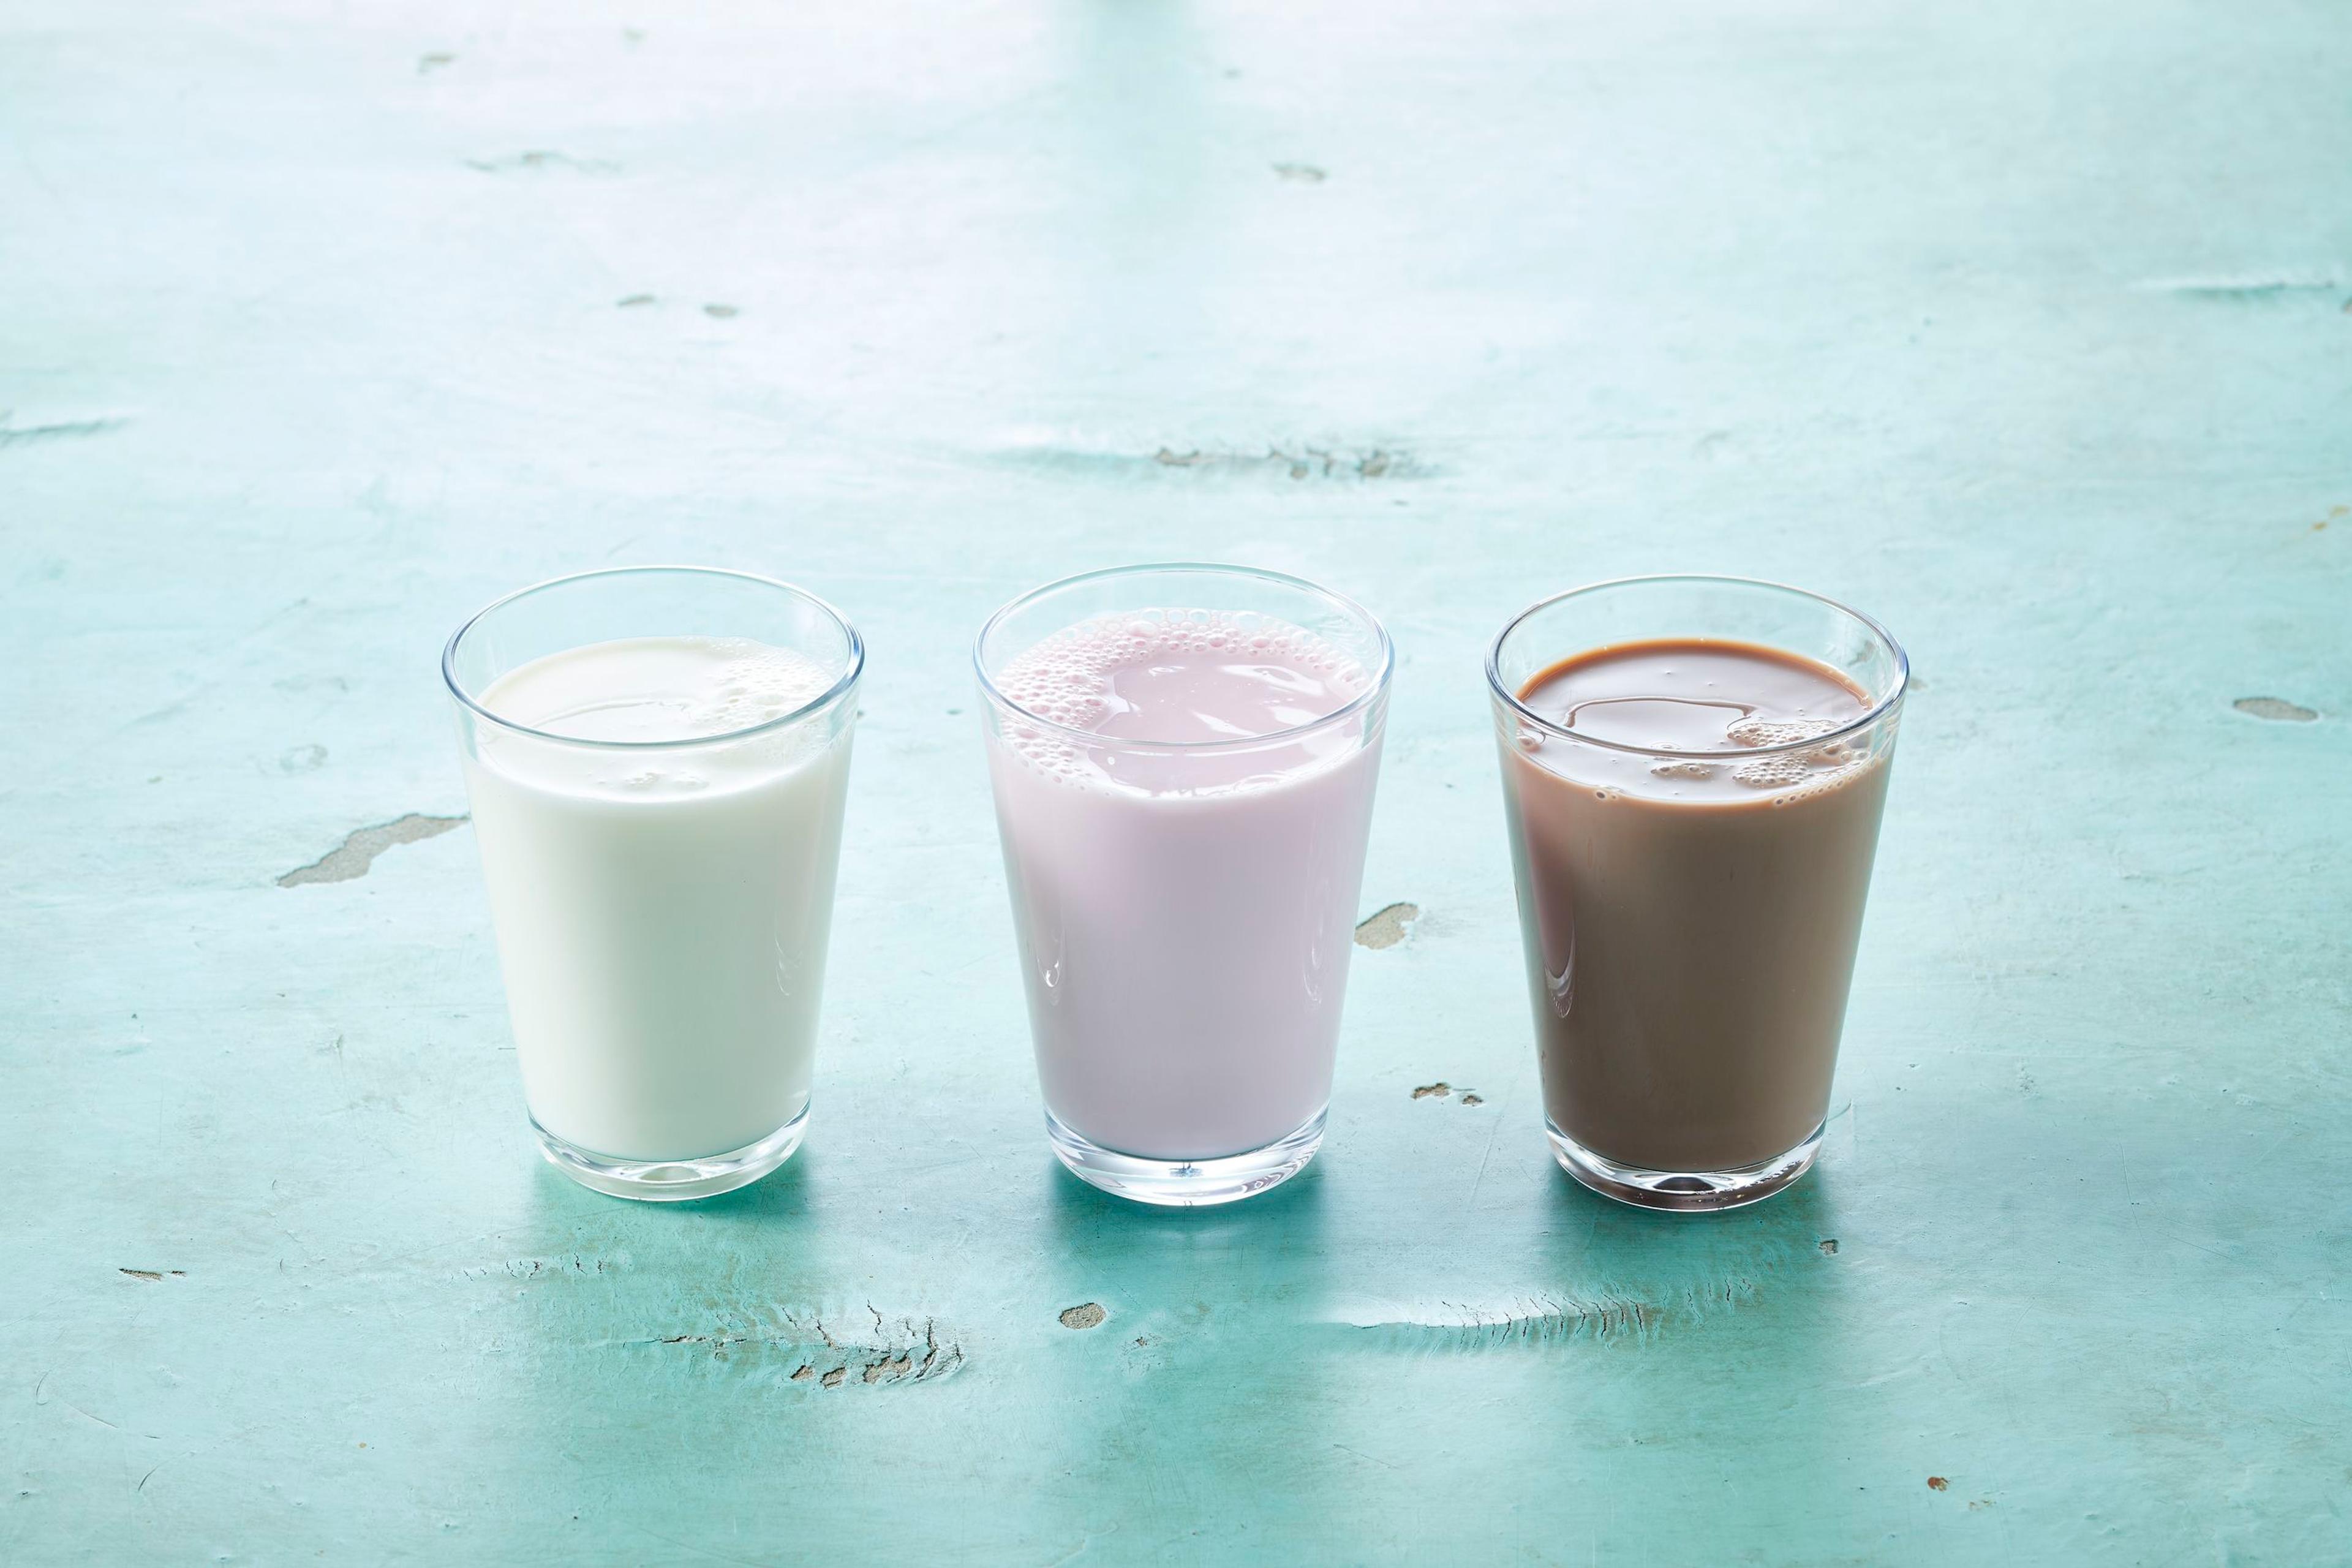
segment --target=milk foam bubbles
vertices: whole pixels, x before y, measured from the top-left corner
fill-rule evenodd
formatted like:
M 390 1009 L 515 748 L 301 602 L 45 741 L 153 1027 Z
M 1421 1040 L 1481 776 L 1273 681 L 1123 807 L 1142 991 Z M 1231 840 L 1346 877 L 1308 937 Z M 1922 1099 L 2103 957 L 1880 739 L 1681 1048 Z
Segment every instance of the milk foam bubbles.
M 1156 1161 L 1209 1160 L 1259 1151 L 1318 1121 L 1328 1103 L 1381 742 L 1382 701 L 1358 704 L 1373 681 L 1347 652 L 1295 625 L 1263 616 L 1179 608 L 1097 616 L 1045 637 L 993 674 L 990 761 L 1042 1087 L 1054 1120 L 1099 1148 Z
M 848 769 L 851 716 L 834 707 L 769 730 L 832 689 L 839 674 L 793 651 L 737 638 L 668 637 L 596 643 L 552 654 L 508 671 L 481 693 L 480 705 L 515 729 L 483 724 L 466 759 L 468 790 L 495 918 L 518 1055 L 532 1117 L 548 1133 L 595 1154 L 627 1160 L 679 1160 L 724 1153 L 761 1142 L 806 1109 Z
M 1759 749 L 1788 745 L 1824 735 L 1840 727 L 1839 721 L 1832 718 L 1769 718 L 1753 712 L 1725 726 L 1725 740 L 1733 747 Z
M 594 644 L 530 662 L 500 678 L 485 696 L 493 712 L 540 734 L 491 731 L 483 736 L 482 751 L 544 782 L 631 798 L 693 793 L 762 776 L 814 743 L 806 731 L 757 735 L 676 752 L 603 748 L 720 740 L 781 720 L 823 694 L 835 679 L 815 662 L 798 653 L 739 638 L 654 637 Z M 604 743 L 596 747 L 549 745 L 538 736 Z
M 1361 732 L 1340 728 L 1305 735 L 1274 757 L 1244 748 L 1223 758 L 1194 753 L 1179 760 L 1123 752 L 1118 742 L 1199 747 L 1246 742 L 1315 724 L 1358 699 L 1369 682 L 1359 663 L 1332 644 L 1299 627 L 1260 616 L 1194 611 L 1098 616 L 1055 634 L 1014 659 L 994 679 L 998 691 L 1014 707 L 1046 722 L 1045 726 L 1013 721 L 1004 726 L 1000 740 L 1026 763 L 1069 785 L 1157 794 L 1204 795 L 1255 787 L 1322 759 L 1344 756 L 1356 749 Z M 1107 744 L 1089 745 L 1066 731 L 1100 736 Z
M 1839 784 L 1872 763 L 1872 754 L 1832 737 L 1859 719 L 1861 709 L 1853 692 L 1824 667 L 1811 671 L 1791 664 L 1763 701 L 1753 689 L 1737 693 L 1726 685 L 1740 658 L 1725 645 L 1693 644 L 1679 655 L 1655 657 L 1640 665 L 1640 680 L 1626 659 L 1601 660 L 1529 697 L 1537 712 L 1573 731 L 1569 737 L 1549 736 L 1522 722 L 1513 726 L 1517 745 L 1551 773 L 1598 787 L 1599 796 L 1688 802 L 1748 800 L 1769 795 L 1778 805 Z M 1706 752 L 1765 752 L 1711 761 Z

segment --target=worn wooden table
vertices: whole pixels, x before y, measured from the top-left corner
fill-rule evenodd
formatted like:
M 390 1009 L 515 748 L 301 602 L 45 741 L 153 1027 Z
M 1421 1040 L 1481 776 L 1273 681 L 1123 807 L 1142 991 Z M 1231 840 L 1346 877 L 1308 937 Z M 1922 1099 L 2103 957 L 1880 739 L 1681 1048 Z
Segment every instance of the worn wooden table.
M 16 0 L 0 17 L 0 643 L 6 742 L 0 1145 L 14 1173 L 0 1231 L 0 1561 L 71 1563 L 2317 1563 L 2351 1561 L 2347 1248 L 2352 476 L 2352 14 L 2337 4 L 1238 4 L 1073 0 L 977 7 Z M 1045 1149 L 965 660 L 988 610 L 1052 574 L 1167 555 L 1258 562 L 1330 582 L 1387 616 L 1402 657 L 1365 904 L 1420 910 L 1357 962 L 1329 1142 L 1309 1173 L 1255 1205 L 1189 1215 L 1128 1209 L 1063 1177 Z M 1918 666 L 1826 1157 L 1797 1191 L 1732 1216 L 1661 1219 L 1587 1197 L 1551 1166 L 1541 1135 L 1478 658 L 1502 617 L 1543 590 L 1637 570 L 1793 579 L 1883 616 Z M 790 577 L 841 604 L 872 642 L 812 1140 L 781 1176 L 698 1208 L 631 1207 L 567 1184 L 529 1146 L 471 837 L 435 660 L 446 633 L 493 594 L 567 569 L 645 559 L 719 562 Z

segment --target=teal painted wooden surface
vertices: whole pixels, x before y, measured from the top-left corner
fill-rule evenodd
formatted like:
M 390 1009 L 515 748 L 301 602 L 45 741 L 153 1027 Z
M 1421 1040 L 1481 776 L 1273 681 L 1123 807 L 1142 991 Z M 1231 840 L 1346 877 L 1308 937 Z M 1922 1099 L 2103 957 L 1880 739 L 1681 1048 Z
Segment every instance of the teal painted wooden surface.
M 801 7 L 18 0 L 0 20 L 0 716 L 5 719 L 0 1262 L 0 1558 L 11 1562 L 1972 1563 L 2305 1563 L 2352 1560 L 2346 937 L 2352 486 L 2352 15 L 2336 4 L 1184 5 Z M 1402 658 L 1366 900 L 1423 908 L 1402 944 L 1359 952 L 1329 1142 L 1310 1173 L 1255 1206 L 1192 1216 L 1129 1211 L 1061 1177 L 1044 1148 L 964 658 L 986 611 L 1051 574 L 1163 555 L 1254 561 L 1325 579 L 1387 616 Z M 389 845 L 354 879 L 278 885 L 365 826 L 464 810 L 434 656 L 458 618 L 499 590 L 569 569 L 635 560 L 715 561 L 791 577 L 843 605 L 872 646 L 812 1140 L 780 1178 L 690 1211 L 637 1209 L 568 1186 L 529 1150 L 470 833 Z M 1825 1160 L 1798 1191 L 1720 1219 L 1644 1217 L 1572 1190 L 1541 1141 L 1477 658 L 1501 617 L 1543 590 L 1653 569 L 1756 573 L 1851 598 L 1907 639 L 1922 679 L 1909 714 Z

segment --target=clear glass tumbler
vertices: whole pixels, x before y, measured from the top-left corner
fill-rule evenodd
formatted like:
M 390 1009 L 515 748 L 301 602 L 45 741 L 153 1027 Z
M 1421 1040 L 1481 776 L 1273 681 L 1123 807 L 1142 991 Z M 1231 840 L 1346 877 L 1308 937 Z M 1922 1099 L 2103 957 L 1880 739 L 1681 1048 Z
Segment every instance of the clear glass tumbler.
M 1578 589 L 1538 603 L 1504 627 L 1486 661 L 1549 1136 L 1559 1163 L 1587 1187 L 1629 1203 L 1661 1209 L 1720 1209 L 1757 1201 L 1797 1180 L 1814 1161 L 1827 1109 L 1908 669 L 1904 651 L 1875 621 L 1818 595 L 1759 581 L 1681 575 L 1630 579 Z M 1641 696 L 1602 696 L 1562 709 L 1559 698 L 1601 652 L 1644 661 Z M 1766 688 L 1826 692 L 1811 716 L 1767 723 Z M 1693 746 L 1683 736 L 1706 723 L 1730 740 Z
M 1229 1202 L 1270 1188 L 1305 1166 L 1323 1138 L 1393 659 L 1386 632 L 1361 606 L 1297 577 L 1235 567 L 1180 564 L 1110 569 L 1050 584 L 1007 605 L 982 629 L 974 648 L 994 796 L 1051 1146 L 1065 1166 L 1093 1185 L 1143 1203 L 1189 1206 Z M 1153 688 L 1213 739 L 1122 739 L 1088 722 L 1087 693 L 1035 676 L 1037 659 L 1075 647 L 1093 659 L 1109 710 L 1136 713 L 1112 688 Z M 1266 647 L 1287 648 L 1330 675 L 1330 685 L 1270 732 L 1220 711 L 1220 680 L 1286 679 Z
M 812 1069 L 863 654 L 857 632 L 823 601 L 782 582 L 717 569 L 662 566 L 593 572 L 530 587 L 490 605 L 456 632 L 444 655 L 530 1121 L 545 1158 L 581 1184 L 616 1196 L 670 1201 L 714 1195 L 755 1181 L 789 1159 L 806 1134 Z

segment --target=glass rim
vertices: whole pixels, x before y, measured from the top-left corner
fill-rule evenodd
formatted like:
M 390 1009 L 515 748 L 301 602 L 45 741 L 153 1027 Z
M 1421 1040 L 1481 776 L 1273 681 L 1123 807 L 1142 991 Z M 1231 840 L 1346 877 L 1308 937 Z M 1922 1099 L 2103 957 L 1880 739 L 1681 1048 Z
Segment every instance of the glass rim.
M 1056 579 L 1015 596 L 989 616 L 972 643 L 972 665 L 983 695 L 994 706 L 1017 716 L 1020 721 L 1093 747 L 1160 753 L 1209 754 L 1240 752 L 1294 741 L 1367 711 L 1386 694 L 1395 666 L 1394 646 L 1384 625 L 1359 602 L 1307 579 L 1266 568 L 1200 562 L 1169 562 L 1107 567 Z M 1150 741 L 1110 736 L 1066 725 L 1036 714 L 1006 696 L 990 677 L 983 656 L 991 637 L 1012 615 L 1053 593 L 1108 578 L 1137 576 L 1152 573 L 1186 573 L 1255 579 L 1300 590 L 1336 607 L 1370 630 L 1377 641 L 1379 661 L 1364 690 L 1335 710 L 1308 721 L 1257 736 L 1215 741 Z
M 1885 626 L 1870 616 L 1828 596 L 1770 580 L 1705 574 L 1660 574 L 1621 577 L 1581 585 L 1539 599 L 1511 617 L 1491 643 L 1485 664 L 1489 689 L 1526 721 L 1552 735 L 1632 755 L 1713 760 L 1752 758 L 1805 751 L 1853 735 L 1897 710 L 1907 692 L 1910 667 L 1906 651 Z M 1765 589 L 1812 601 L 1859 622 L 1895 656 L 1895 677 L 1886 693 L 1858 717 L 1820 735 L 1763 746 L 1696 752 L 1635 745 L 1606 740 L 1548 720 L 1528 708 L 1502 680 L 1499 666 L 1501 651 L 1514 632 L 1535 615 L 1564 601 L 1612 589 L 1664 584 L 1685 584 Z
M 563 574 L 520 588 L 491 601 L 462 623 L 445 646 L 440 667 L 447 690 L 465 710 L 507 731 L 561 745 L 624 752 L 654 752 L 730 742 L 792 726 L 835 704 L 856 686 L 866 660 L 863 640 L 852 623 L 827 601 L 782 580 L 735 569 L 688 564 L 657 563 L 602 568 Z M 457 651 L 468 633 L 492 614 L 520 600 L 547 591 L 600 578 L 654 574 L 672 574 L 733 579 L 777 589 L 818 609 L 840 629 L 848 643 L 845 670 L 822 693 L 783 715 L 740 729 L 682 740 L 653 741 L 601 740 L 559 734 L 530 726 L 495 713 L 465 687 L 454 668 Z

